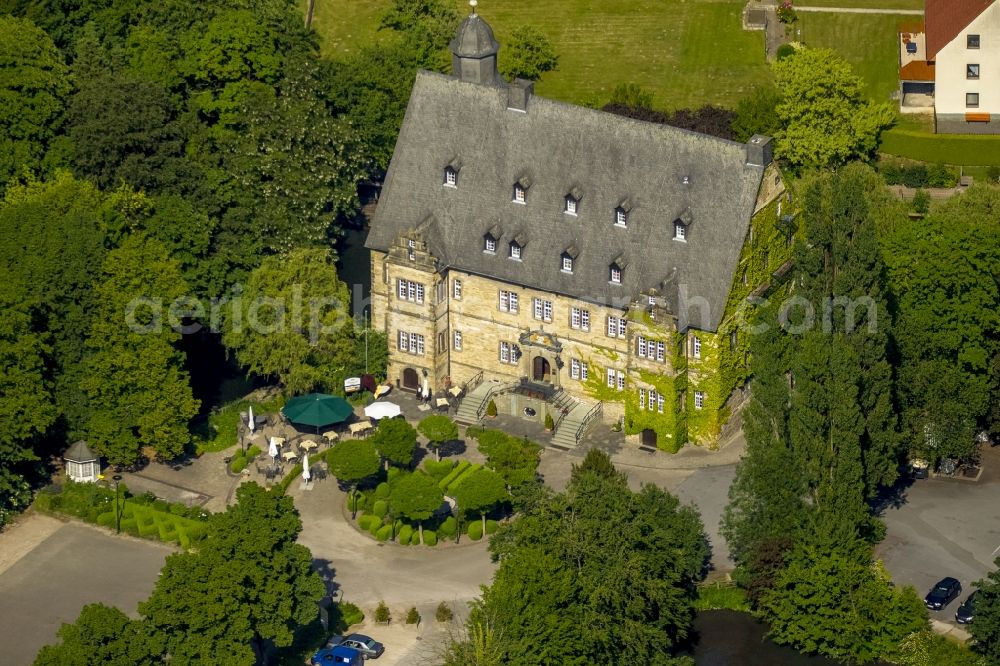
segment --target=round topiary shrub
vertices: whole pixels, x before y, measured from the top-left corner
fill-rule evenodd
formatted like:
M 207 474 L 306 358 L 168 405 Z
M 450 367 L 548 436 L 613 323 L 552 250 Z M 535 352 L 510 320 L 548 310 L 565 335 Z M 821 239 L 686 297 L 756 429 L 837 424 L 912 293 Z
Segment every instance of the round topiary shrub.
M 369 514 L 365 514 L 358 518 L 358 524 L 359 528 L 366 531 L 370 531 L 372 526 L 373 522 L 377 523 L 377 526 L 381 526 L 381 519 L 376 516 Z
M 437 542 L 437 536 L 435 532 L 430 530 L 424 530 L 423 535 L 424 545 L 431 546 L 436 546 Z
M 499 526 L 498 522 L 493 520 L 486 520 L 486 527 L 485 532 L 488 536 L 494 534 L 497 530 Z
M 390 467 L 387 472 L 387 478 L 390 482 L 401 473 L 400 469 L 396 467 Z
M 421 541 L 421 538 L 419 530 L 413 530 L 410 541 L 410 545 L 420 545 Z
M 377 486 L 375 490 L 375 497 L 382 499 L 387 499 L 390 494 L 390 488 L 389 484 L 385 482 L 380 482 Z
M 442 522 L 437 531 L 442 537 L 450 538 L 455 536 L 457 529 L 457 522 L 454 516 L 449 516 Z
M 409 545 L 414 529 L 409 525 L 403 525 L 399 530 L 397 534 L 397 539 L 400 544 L 405 545 Z
M 406 615 L 405 624 L 419 624 L 421 617 L 419 613 L 415 607 L 411 607 Z
M 435 619 L 439 622 L 450 622 L 454 617 L 453 611 L 450 608 L 446 603 L 441 601 L 435 611 Z
M 476 520 L 469 523 L 467 530 L 467 534 L 472 540 L 477 541 L 481 539 L 483 535 L 483 529 L 481 521 Z
M 796 50 L 794 46 L 786 43 L 779 46 L 776 52 L 776 59 L 780 61 L 795 54 Z
M 392 525 L 384 525 L 376 529 L 375 536 L 378 541 L 387 541 L 391 537 L 392 533 Z
M 373 505 L 372 512 L 374 515 L 380 518 L 384 518 L 387 512 L 388 508 L 388 502 L 382 499 L 380 499 L 375 501 Z

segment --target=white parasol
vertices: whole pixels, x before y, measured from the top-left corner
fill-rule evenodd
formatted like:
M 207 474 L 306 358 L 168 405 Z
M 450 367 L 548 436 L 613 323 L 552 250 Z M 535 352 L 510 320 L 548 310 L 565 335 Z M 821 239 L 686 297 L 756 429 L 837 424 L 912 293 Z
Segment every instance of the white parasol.
M 277 444 L 274 437 L 271 437 L 268 452 L 269 456 L 276 459 L 279 453 Z
M 255 433 L 255 420 L 252 405 L 248 409 L 248 423 L 251 434 Z
M 307 452 L 303 454 L 303 460 L 302 464 L 303 466 L 302 476 L 303 480 L 307 483 L 311 480 L 311 475 L 309 465 L 309 458 Z
M 401 411 L 400 406 L 394 403 L 385 401 L 374 402 L 364 408 L 365 416 L 374 419 L 392 418 L 400 415 Z
M 430 398 L 431 393 L 429 383 L 429 379 L 426 375 L 423 380 L 422 397 L 426 400 Z

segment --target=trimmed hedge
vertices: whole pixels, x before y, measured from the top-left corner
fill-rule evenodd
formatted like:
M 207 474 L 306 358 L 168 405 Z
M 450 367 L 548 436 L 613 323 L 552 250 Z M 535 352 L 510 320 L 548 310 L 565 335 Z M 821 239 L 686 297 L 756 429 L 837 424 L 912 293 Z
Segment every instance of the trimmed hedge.
M 435 532 L 430 530 L 424 530 L 423 535 L 424 541 L 424 545 L 429 546 L 436 546 L 437 542 L 437 536 Z
M 458 463 L 447 476 L 446 476 L 438 483 L 439 487 L 442 491 L 445 491 L 452 481 L 472 465 L 468 460 L 460 460 Z
M 243 471 L 247 466 L 248 462 L 247 458 L 241 455 L 238 455 L 232 459 L 230 463 L 230 470 L 234 473 L 239 473 Z
M 423 466 L 426 473 L 436 481 L 441 482 L 453 469 L 456 463 L 451 460 L 436 461 L 431 459 L 425 461 Z
M 403 545 L 409 545 L 414 531 L 413 527 L 407 524 L 405 524 L 399 529 L 397 538 L 398 542 Z
M 410 541 L 410 545 L 421 545 L 421 541 L 420 534 L 419 530 L 414 530 L 411 536 Z M 426 535 L 426 530 L 425 533 Z
M 388 504 L 386 500 L 382 499 L 378 499 L 373 503 L 372 513 L 380 518 L 384 518 L 388 510 Z
M 469 476 L 483 467 L 481 464 L 477 463 L 469 466 L 450 483 L 445 490 L 446 494 L 452 495 L 465 479 L 469 477 Z
M 483 535 L 482 521 L 476 520 L 469 522 L 467 529 L 467 534 L 472 540 L 477 541 L 481 539 Z
M 283 495 L 288 492 L 287 490 L 291 483 L 302 474 L 303 468 L 301 463 L 294 466 L 276 487 L 279 493 Z
M 382 542 L 386 541 L 391 537 L 393 529 L 392 525 L 383 525 L 377 529 L 375 533 L 375 537 L 378 541 Z
M 443 537 L 450 538 L 455 536 L 457 532 L 457 519 L 453 516 L 449 516 L 442 522 L 437 531 Z
M 371 531 L 373 524 L 376 528 L 380 527 L 382 522 L 380 517 L 370 514 L 366 514 L 359 517 L 357 522 L 360 529 L 367 531 Z
M 390 495 L 391 490 L 389 484 L 386 482 L 382 482 L 377 485 L 375 492 L 375 497 L 382 499 L 387 499 Z
M 387 478 L 390 482 L 402 472 L 400 468 L 392 466 L 391 465 L 387 471 Z
M 261 448 L 256 445 L 252 445 L 246 452 L 246 456 L 248 460 L 252 460 L 259 456 L 262 452 Z
M 488 519 L 486 522 L 486 528 L 485 532 L 487 535 L 491 535 L 495 533 L 499 527 L 499 523 L 497 521 Z

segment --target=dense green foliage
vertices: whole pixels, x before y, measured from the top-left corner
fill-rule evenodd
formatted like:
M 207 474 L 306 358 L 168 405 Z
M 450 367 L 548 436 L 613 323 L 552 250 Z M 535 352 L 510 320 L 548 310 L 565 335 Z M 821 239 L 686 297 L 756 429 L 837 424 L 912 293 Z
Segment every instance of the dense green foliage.
M 976 585 L 978 592 L 975 602 L 975 620 L 970 626 L 972 636 L 975 640 L 974 650 L 985 657 L 991 665 L 1000 662 L 1000 569 L 993 569 L 984 580 L 978 581 Z M 994 562 L 995 567 L 1000 567 L 1000 558 Z
M 501 504 L 509 500 L 509 493 L 502 477 L 489 469 L 482 468 L 473 471 L 459 479 L 453 490 L 450 486 L 448 491 L 452 491 L 459 509 L 467 513 L 479 514 L 485 531 L 486 514 Z
M 446 442 L 456 439 L 458 435 L 457 425 L 447 416 L 442 414 L 432 414 L 422 419 L 417 425 L 417 429 L 422 435 L 428 439 L 428 448 L 433 449 L 440 459 L 440 447 Z
M 390 502 L 394 515 L 417 523 L 421 542 L 423 538 L 423 522 L 432 516 L 435 511 L 441 507 L 443 494 L 434 479 L 422 472 L 418 472 L 400 474 L 390 482 Z
M 508 80 L 519 78 L 537 81 L 543 74 L 556 68 L 558 63 L 558 56 L 548 38 L 533 25 L 526 24 L 514 29 L 500 53 L 499 71 Z
M 633 493 L 620 477 L 583 473 L 571 482 L 565 494 L 546 493 L 536 507 L 498 530 L 489 547 L 501 563 L 492 583 L 474 605 L 465 640 L 454 642 L 448 663 L 670 664 L 679 662 L 672 655 L 689 633 L 697 582 L 701 577 L 709 550 L 696 511 L 680 506 L 676 498 L 651 484 Z M 484 649 L 496 658 L 483 661 L 472 656 Z
M 152 635 L 142 620 L 131 620 L 121 610 L 98 603 L 84 606 L 74 624 L 63 624 L 57 634 L 61 642 L 43 647 L 34 661 L 35 666 L 64 666 L 68 664 L 105 664 L 113 666 L 131 666 L 142 663 L 157 663 L 164 650 L 162 638 Z
M 408 467 L 412 461 L 417 447 L 417 432 L 404 418 L 381 419 L 375 434 L 371 437 L 376 449 L 383 459 L 403 467 Z
M 467 436 L 478 440 L 478 450 L 487 457 L 486 465 L 501 476 L 508 487 L 515 487 L 535 480 L 541 447 L 533 442 L 510 435 L 500 430 L 469 428 L 465 431 Z

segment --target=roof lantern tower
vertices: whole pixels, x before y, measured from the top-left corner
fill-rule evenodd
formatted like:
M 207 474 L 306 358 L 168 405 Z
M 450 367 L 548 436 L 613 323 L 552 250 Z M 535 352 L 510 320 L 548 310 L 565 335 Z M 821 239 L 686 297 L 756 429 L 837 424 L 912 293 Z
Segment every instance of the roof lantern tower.
M 489 24 L 476 13 L 477 0 L 469 0 L 472 12 L 460 25 L 455 37 L 449 45 L 452 55 L 453 76 L 463 81 L 498 86 L 503 83 L 497 68 L 497 55 L 500 47 Z

